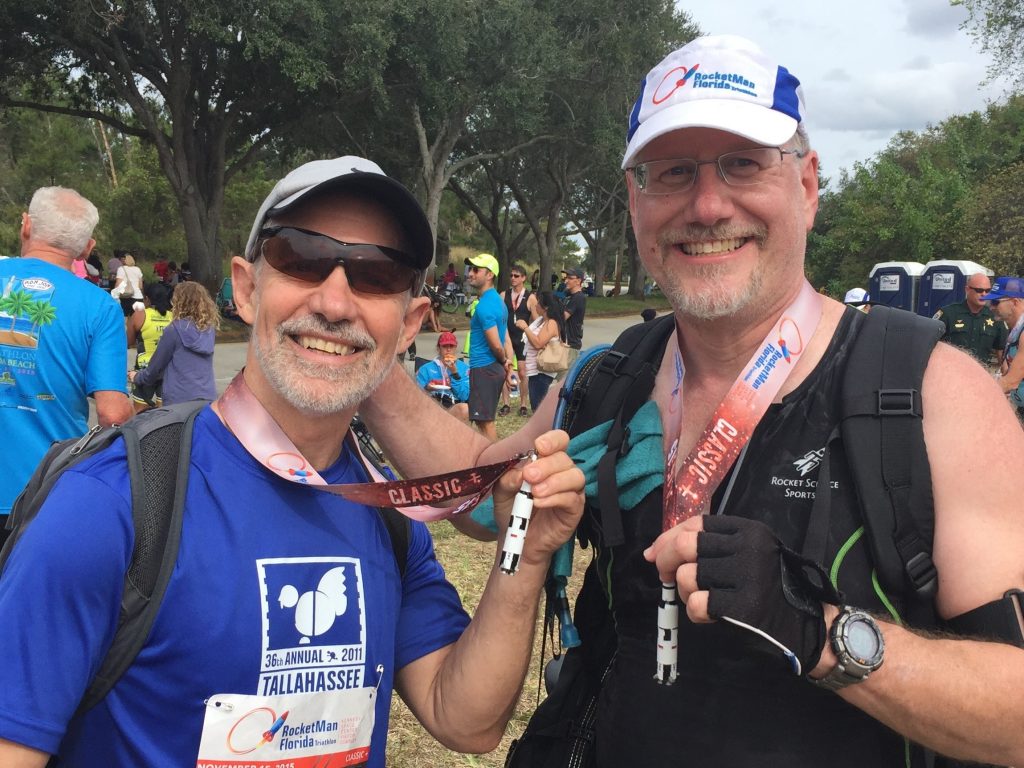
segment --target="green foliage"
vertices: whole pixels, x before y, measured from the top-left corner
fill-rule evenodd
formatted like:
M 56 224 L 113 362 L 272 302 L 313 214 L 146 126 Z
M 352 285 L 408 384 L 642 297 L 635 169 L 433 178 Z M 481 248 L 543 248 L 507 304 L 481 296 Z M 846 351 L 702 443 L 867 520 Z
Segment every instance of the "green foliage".
M 999 275 L 1024 275 L 1024 207 L 1021 200 L 1021 191 L 1024 187 L 1024 159 L 999 171 L 976 186 L 964 207 L 962 226 L 957 238 L 960 251 L 974 260 L 991 268 Z
M 996 263 L 1008 265 L 1021 257 L 1013 239 L 1022 205 L 1018 186 L 1003 186 L 1008 178 L 1019 182 L 1020 176 L 1006 173 L 1024 158 L 1024 97 L 1016 96 L 985 111 L 953 117 L 921 133 L 901 132 L 872 161 L 856 164 L 852 172 L 842 172 L 836 190 L 822 194 L 817 220 L 808 240 L 807 271 L 814 285 L 863 286 L 873 264 L 886 261 L 911 261 L 922 263 L 937 259 L 971 259 L 997 270 Z M 998 215 L 990 208 L 998 203 Z
M 968 11 L 968 19 L 961 25 L 981 46 L 982 50 L 992 54 L 993 61 L 988 70 L 990 79 L 1009 77 L 1017 88 L 1024 86 L 1024 8 L 1018 0 L 951 0 L 951 4 L 962 6 Z

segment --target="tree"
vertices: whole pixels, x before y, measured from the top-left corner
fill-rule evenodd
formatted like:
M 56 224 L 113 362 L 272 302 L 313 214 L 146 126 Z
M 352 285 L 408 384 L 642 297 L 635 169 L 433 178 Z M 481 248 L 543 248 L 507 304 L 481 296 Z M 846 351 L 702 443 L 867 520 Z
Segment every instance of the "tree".
M 993 63 L 987 68 L 990 81 L 1010 75 L 1014 87 L 1024 86 L 1024 8 L 1018 0 L 951 0 L 951 5 L 964 7 L 968 13 L 968 17 L 961 26 L 981 45 L 981 49 L 993 55 Z
M 397 39 L 403 42 L 391 49 L 384 78 L 387 89 L 387 122 L 395 125 L 416 150 L 416 183 L 421 189 L 426 215 L 436 233 L 442 194 L 453 177 L 483 161 L 504 158 L 547 138 L 535 120 L 543 100 L 543 90 L 560 55 L 558 37 L 550 19 L 533 0 L 412 0 L 393 15 Z
M 367 40 L 359 36 L 382 4 L 381 0 L 131 0 L 98 0 L 86 4 L 72 0 L 42 0 L 32 3 L 0 0 L 0 104 L 100 120 L 125 135 L 152 142 L 179 209 L 193 275 L 213 289 L 220 282 L 221 266 L 216 247 L 226 183 L 305 115 L 309 97 L 321 88 L 336 89 L 371 77 L 380 64 L 379 57 L 359 54 Z
M 958 247 L 976 261 L 990 267 L 999 275 L 1024 275 L 1024 207 L 1021 203 L 1020 191 L 1024 186 L 1024 160 L 1003 169 L 977 186 L 965 201 L 962 226 L 958 232 Z

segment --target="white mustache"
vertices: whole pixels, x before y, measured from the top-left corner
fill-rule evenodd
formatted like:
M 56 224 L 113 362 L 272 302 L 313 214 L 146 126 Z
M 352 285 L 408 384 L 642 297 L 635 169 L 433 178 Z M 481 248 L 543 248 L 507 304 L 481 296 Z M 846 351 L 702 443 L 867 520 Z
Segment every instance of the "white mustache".
M 329 338 L 340 344 L 372 351 L 378 346 L 372 336 L 357 327 L 349 321 L 330 322 L 319 315 L 311 315 L 306 317 L 285 322 L 278 327 L 278 331 L 282 336 L 321 335 Z

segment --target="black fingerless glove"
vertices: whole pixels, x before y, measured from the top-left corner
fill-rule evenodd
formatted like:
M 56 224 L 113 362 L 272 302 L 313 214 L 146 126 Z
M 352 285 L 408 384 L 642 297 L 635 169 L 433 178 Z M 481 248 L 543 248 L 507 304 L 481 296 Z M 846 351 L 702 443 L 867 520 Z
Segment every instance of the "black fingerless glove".
M 821 603 L 839 604 L 843 601 L 821 566 L 784 546 L 767 526 L 757 521 L 731 516 L 706 516 L 697 543 L 697 584 L 699 589 L 709 591 L 708 612 L 711 617 L 728 621 L 761 637 L 775 646 L 785 655 L 797 676 L 811 670 L 818 664 L 826 636 Z

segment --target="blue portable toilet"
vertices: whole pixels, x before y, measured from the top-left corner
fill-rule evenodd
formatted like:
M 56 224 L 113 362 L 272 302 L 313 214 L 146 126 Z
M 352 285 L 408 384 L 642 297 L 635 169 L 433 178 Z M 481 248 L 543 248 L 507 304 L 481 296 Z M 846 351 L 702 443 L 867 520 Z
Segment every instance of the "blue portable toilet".
M 869 298 L 872 302 L 913 312 L 916 306 L 920 276 L 925 272 L 925 265 L 915 262 L 902 262 L 892 261 L 875 264 L 869 275 Z
M 991 277 L 995 274 L 991 269 L 968 260 L 935 260 L 927 263 L 919 284 L 917 306 L 916 310 L 918 314 L 929 317 L 933 316 L 942 307 L 964 300 L 967 280 L 971 274 L 983 273 Z

